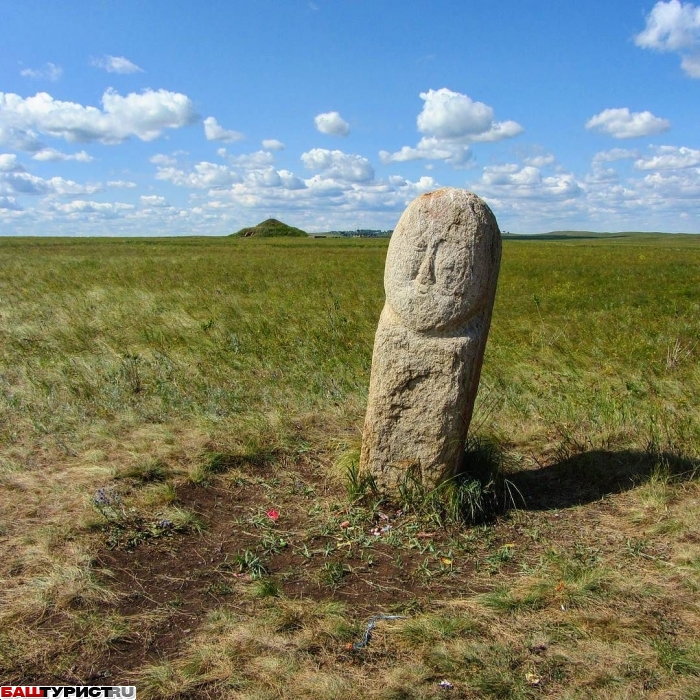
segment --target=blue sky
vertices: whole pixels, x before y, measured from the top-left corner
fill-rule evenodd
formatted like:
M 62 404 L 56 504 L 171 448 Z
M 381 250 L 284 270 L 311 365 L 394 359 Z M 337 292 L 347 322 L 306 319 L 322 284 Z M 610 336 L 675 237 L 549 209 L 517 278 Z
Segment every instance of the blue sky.
M 0 235 L 223 235 L 273 216 L 310 231 L 363 228 L 392 228 L 405 205 L 418 194 L 444 186 L 466 187 L 486 199 L 504 230 L 526 233 L 558 229 L 700 231 L 700 3 L 638 0 L 578 3 L 519 0 L 446 2 L 439 0 L 268 0 L 183 2 L 179 0 L 0 1 Z

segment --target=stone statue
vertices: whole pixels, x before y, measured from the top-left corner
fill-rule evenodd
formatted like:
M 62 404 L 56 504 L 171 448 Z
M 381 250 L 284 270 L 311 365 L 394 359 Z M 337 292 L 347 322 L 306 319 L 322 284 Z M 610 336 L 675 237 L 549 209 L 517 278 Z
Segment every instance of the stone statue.
M 430 487 L 460 472 L 469 424 L 473 410 L 494 301 L 501 254 L 501 235 L 493 213 L 479 197 L 463 189 L 446 188 L 417 197 L 404 211 L 391 237 L 386 260 L 384 283 L 386 299 L 375 337 L 367 413 L 364 426 L 360 470 L 371 473 L 381 488 L 392 490 L 410 468 Z

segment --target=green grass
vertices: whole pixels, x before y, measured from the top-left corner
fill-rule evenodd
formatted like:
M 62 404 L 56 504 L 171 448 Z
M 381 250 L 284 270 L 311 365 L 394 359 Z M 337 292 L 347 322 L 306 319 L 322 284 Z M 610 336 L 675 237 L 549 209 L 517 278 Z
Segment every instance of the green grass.
M 263 416 L 347 411 L 356 419 L 365 400 L 373 334 L 382 302 L 381 280 L 385 241 L 179 241 L 22 241 L 5 239 L 0 248 L 5 273 L 0 283 L 3 377 L 2 415 L 10 415 L 13 428 L 69 453 L 85 428 L 120 435 L 125 424 L 170 424 L 175 420 L 195 421 L 210 428 L 230 422 L 249 424 Z M 662 440 L 695 445 L 698 439 L 696 375 L 698 297 L 693 275 L 698 256 L 698 246 L 660 239 L 659 244 L 603 241 L 545 242 L 506 242 L 494 319 L 485 363 L 479 409 L 492 411 L 486 427 L 499 433 L 508 425 L 508 440 L 529 435 L 540 444 L 578 440 L 581 446 L 635 437 L 639 445 L 656 431 Z
M 640 237 L 505 241 L 498 292 L 473 424 L 470 473 L 435 495 L 407 485 L 402 514 L 377 499 L 372 484 L 356 470 L 367 393 L 373 338 L 383 301 L 384 239 L 0 239 L 0 665 L 0 677 L 26 682 L 85 680 L 92 663 L 108 667 L 130 645 L 165 644 L 168 650 L 130 659 L 117 681 L 134 680 L 145 697 L 324 697 L 429 698 L 448 694 L 437 683 L 446 677 L 464 698 L 697 697 L 700 570 L 698 461 L 700 457 L 700 238 L 644 235 Z M 379 625 L 361 656 L 346 647 L 361 637 L 366 620 L 378 611 L 398 612 L 408 619 Z M 120 496 L 97 512 L 93 498 L 100 487 Z M 395 594 L 402 571 L 416 596 L 410 601 Z M 181 556 L 181 571 L 149 574 L 149 566 L 169 566 Z M 193 614 L 176 643 L 165 631 Z M 103 571 L 95 562 L 111 554 L 122 569 Z

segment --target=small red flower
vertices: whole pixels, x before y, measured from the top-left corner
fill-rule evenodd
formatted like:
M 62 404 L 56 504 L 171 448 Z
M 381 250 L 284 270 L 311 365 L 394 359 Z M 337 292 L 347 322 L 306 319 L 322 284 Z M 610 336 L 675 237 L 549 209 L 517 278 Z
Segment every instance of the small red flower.
M 271 509 L 266 512 L 267 516 L 272 520 L 276 522 L 279 518 L 280 517 L 278 512 L 274 509 Z

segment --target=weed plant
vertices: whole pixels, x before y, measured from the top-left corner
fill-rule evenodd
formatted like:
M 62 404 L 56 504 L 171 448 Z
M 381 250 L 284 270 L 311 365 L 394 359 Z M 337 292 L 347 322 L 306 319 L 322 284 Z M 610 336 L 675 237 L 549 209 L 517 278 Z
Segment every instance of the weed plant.
M 495 442 L 481 437 L 472 437 L 467 442 L 462 470 L 456 475 L 444 480 L 435 487 L 427 488 L 416 470 L 408 470 L 397 486 L 400 504 L 408 511 L 415 511 L 437 526 L 452 525 L 476 525 L 491 519 L 498 514 L 517 506 L 515 495 L 517 487 L 506 478 L 504 453 Z
M 94 523 L 93 527 L 106 533 L 106 543 L 109 548 L 120 547 L 131 549 L 147 540 L 165 537 L 171 537 L 177 533 L 201 530 L 202 525 L 197 517 L 185 510 L 175 507 L 166 508 L 156 519 L 149 519 L 132 507 L 127 509 L 120 493 L 114 489 L 99 488 L 93 497 L 92 504 L 101 516 L 101 522 Z

